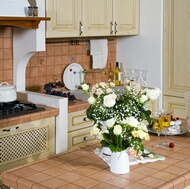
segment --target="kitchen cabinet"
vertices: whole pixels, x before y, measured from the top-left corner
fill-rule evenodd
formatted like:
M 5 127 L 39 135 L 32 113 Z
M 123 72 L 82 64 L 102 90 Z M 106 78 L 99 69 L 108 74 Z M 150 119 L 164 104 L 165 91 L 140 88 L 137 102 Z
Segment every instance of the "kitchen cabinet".
M 84 35 L 87 36 L 110 36 L 131 35 L 135 35 L 139 33 L 139 0 L 84 0 Z
M 95 139 L 95 137 L 90 135 L 90 131 L 92 128 L 93 122 L 88 119 L 87 119 L 86 115 L 85 110 L 79 110 L 81 111 L 72 112 L 68 114 L 68 149 L 69 149 L 81 146 L 86 145 L 94 141 Z
M 38 160 L 55 154 L 55 117 L 50 117 L 46 118 L 19 124 L 13 126 L 0 128 L 0 173 L 5 170 L 18 166 L 22 165 L 27 162 L 33 162 L 34 160 Z
M 163 51 L 164 56 L 163 73 L 164 73 L 163 80 L 163 88 L 164 86 L 163 95 L 163 106 L 165 110 L 173 109 L 173 115 L 182 118 L 186 118 L 185 108 L 184 93 L 190 90 L 190 57 L 189 48 L 190 50 L 190 42 L 189 44 L 190 38 L 189 27 L 190 19 L 189 14 L 190 4 L 188 0 L 181 1 L 179 0 L 169 0 L 164 2 L 164 45 L 164 53 Z
M 51 17 L 51 21 L 46 24 L 46 38 L 67 37 L 77 37 L 84 36 L 82 37 L 105 36 L 114 36 L 131 35 L 135 35 L 139 33 L 139 0 L 71 0 L 56 0 L 52 1 L 48 0 L 46 2 L 46 16 Z
M 54 38 L 69 37 L 73 37 L 80 36 L 81 35 L 82 19 L 82 7 L 83 3 L 82 0 L 46 0 L 46 16 L 47 16 L 51 17 L 51 21 L 47 22 L 46 23 L 46 37 L 49 38 L 53 37 Z
M 139 0 L 113 0 L 113 15 L 114 33 L 116 35 L 135 35 L 139 34 L 139 12 L 140 14 L 139 5 Z

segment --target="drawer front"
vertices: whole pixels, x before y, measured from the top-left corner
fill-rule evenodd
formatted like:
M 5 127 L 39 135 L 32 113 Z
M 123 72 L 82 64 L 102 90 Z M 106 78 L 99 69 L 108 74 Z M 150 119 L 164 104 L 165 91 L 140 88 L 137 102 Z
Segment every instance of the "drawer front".
M 89 144 L 94 141 L 95 141 L 95 136 L 91 136 L 90 134 L 90 130 L 93 128 L 91 127 L 83 129 L 77 131 L 69 132 L 68 135 L 68 147 L 69 149 L 80 146 Z
M 85 110 L 81 110 L 83 111 L 80 111 L 69 113 L 68 118 L 68 124 L 69 126 L 68 131 L 73 131 L 85 128 L 93 125 L 93 122 L 88 119 L 86 115 Z

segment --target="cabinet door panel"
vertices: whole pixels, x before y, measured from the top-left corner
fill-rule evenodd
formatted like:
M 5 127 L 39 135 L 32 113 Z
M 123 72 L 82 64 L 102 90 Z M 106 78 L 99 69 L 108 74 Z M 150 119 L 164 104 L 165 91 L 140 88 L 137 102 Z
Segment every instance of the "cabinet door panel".
M 112 0 L 84 0 L 84 31 L 83 35 L 86 36 L 101 36 L 110 35 L 110 23 L 112 20 Z
M 174 117 L 178 117 L 182 119 L 186 119 L 186 117 L 185 102 L 183 98 L 174 97 L 170 96 L 165 96 L 164 99 L 165 102 L 164 107 L 165 110 L 173 110 L 172 114 Z
M 164 70 L 164 93 L 168 95 L 174 96 L 183 97 L 183 93 L 186 91 L 190 91 L 190 55 L 189 51 L 190 47 L 190 35 L 189 31 L 190 15 L 189 17 L 190 4 L 188 0 L 181 1 L 179 0 L 170 0 L 165 2 L 164 7 L 165 7 L 164 12 L 164 62 L 163 66 Z
M 189 26 L 190 20 L 190 4 L 189 0 L 182 0 L 184 1 L 176 0 L 169 0 L 164 2 L 164 52 L 163 50 L 164 56 L 163 72 L 164 74 L 163 81 L 164 91 L 164 107 L 171 105 L 167 98 L 180 99 L 184 101 L 184 94 L 186 91 L 190 91 L 190 55 L 189 51 L 190 47 L 190 35 L 189 31 L 190 25 Z M 181 116 L 181 112 L 178 107 L 173 107 L 176 109 L 173 111 L 178 111 L 179 115 L 175 116 Z M 184 107 L 184 103 L 180 105 Z M 177 100 L 176 103 L 179 101 Z
M 79 25 L 81 20 L 82 22 L 82 1 L 80 0 L 46 0 L 46 16 L 51 17 L 51 21 L 46 22 L 46 36 L 47 38 L 56 37 L 64 37 L 79 36 Z
M 139 33 L 139 0 L 113 0 L 113 22 L 115 26 L 115 31 L 114 29 L 115 35 L 134 35 Z

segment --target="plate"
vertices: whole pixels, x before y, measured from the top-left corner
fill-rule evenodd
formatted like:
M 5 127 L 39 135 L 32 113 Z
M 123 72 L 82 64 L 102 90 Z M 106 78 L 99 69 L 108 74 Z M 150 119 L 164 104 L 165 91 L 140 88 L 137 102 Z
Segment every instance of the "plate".
M 186 133 L 187 131 L 187 129 L 186 128 L 182 126 L 181 131 L 180 133 L 175 133 L 167 132 L 167 134 L 168 136 L 181 135 Z M 151 128 L 148 128 L 148 131 L 151 133 L 157 134 L 157 132 Z M 159 134 L 164 135 L 165 135 L 165 133 L 163 131 Z
M 84 79 L 83 69 L 81 65 L 77 63 L 72 63 L 68 65 L 65 70 L 63 76 L 63 80 L 66 88 L 70 90 L 74 90 L 78 89 L 79 85 L 80 86 Z

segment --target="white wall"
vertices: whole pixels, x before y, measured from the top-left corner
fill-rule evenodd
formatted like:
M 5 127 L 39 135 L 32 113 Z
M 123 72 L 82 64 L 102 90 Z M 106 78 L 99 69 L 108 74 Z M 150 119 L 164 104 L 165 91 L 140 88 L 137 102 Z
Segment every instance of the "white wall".
M 163 18 L 163 0 L 140 0 L 140 35 L 135 36 L 125 37 L 118 38 L 117 43 L 117 51 L 116 57 L 118 62 L 123 62 L 123 67 L 126 68 L 140 69 L 144 69 L 148 70 L 147 85 L 152 87 L 156 86 L 162 88 L 162 40 Z

